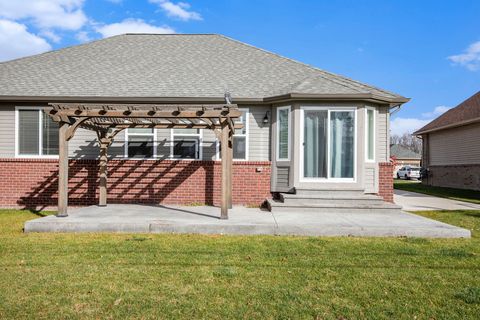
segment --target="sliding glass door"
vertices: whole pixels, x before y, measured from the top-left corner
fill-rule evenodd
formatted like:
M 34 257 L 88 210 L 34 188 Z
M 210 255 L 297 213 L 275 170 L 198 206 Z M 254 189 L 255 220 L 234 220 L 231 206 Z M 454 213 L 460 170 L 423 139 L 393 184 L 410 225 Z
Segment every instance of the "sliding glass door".
M 355 172 L 355 109 L 332 109 L 317 107 L 302 107 L 303 136 L 302 152 L 303 156 L 302 170 L 303 178 L 308 180 L 312 179 L 343 180 L 353 180 Z

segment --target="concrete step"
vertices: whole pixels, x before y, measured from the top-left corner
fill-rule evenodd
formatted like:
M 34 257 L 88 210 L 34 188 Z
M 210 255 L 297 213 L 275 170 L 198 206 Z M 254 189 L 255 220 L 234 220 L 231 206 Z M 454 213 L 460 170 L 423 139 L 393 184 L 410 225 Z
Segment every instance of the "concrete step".
M 374 204 L 364 204 L 352 202 L 348 203 L 314 203 L 308 202 L 286 203 L 275 200 L 267 200 L 267 206 L 270 211 L 275 212 L 300 212 L 323 213 L 388 213 L 399 212 L 401 211 L 401 207 L 397 205 L 385 202 L 382 202 Z
M 301 196 L 299 195 L 306 196 L 318 196 L 316 197 L 324 196 L 328 197 L 345 196 L 360 196 L 364 195 L 364 189 L 355 188 L 351 187 L 353 188 L 345 188 L 337 190 L 331 189 L 332 188 L 328 189 L 327 188 L 323 189 L 318 188 L 316 189 L 307 189 L 295 188 L 295 194 Z
M 383 198 L 376 195 L 347 195 L 343 194 L 329 195 L 308 195 L 290 194 L 282 193 L 279 200 L 284 203 L 289 204 L 299 204 L 303 203 L 316 204 L 337 204 L 341 203 L 364 204 L 369 204 L 373 205 L 377 204 L 381 204 L 384 202 Z

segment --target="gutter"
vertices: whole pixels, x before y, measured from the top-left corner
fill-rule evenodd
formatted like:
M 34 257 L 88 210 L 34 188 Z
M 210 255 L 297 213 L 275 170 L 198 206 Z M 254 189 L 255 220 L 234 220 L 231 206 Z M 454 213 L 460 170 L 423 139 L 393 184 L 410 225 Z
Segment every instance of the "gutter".
M 42 102 L 46 103 L 53 102 L 106 102 L 143 103 L 225 103 L 225 97 L 147 97 L 89 96 L 19 96 L 13 95 L 11 96 L 0 96 L 0 101 L 31 102 Z M 262 98 L 248 98 L 242 97 L 236 98 L 232 98 L 232 103 L 241 104 L 253 103 L 258 104 L 268 104 L 284 102 L 288 102 L 292 100 L 338 100 L 348 101 L 355 100 L 364 100 L 376 103 L 398 106 L 410 100 L 402 97 L 390 99 L 369 93 L 351 94 L 311 94 L 290 93 L 286 94 Z

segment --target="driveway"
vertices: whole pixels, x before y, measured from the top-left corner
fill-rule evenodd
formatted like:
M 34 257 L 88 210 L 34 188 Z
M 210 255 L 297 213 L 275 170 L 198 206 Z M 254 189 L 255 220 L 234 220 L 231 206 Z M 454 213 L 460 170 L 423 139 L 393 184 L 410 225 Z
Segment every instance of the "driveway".
M 443 198 L 412 192 L 400 190 L 394 190 L 394 199 L 395 203 L 402 206 L 402 210 L 409 211 L 439 210 L 480 210 L 480 204 L 476 204 L 454 200 Z

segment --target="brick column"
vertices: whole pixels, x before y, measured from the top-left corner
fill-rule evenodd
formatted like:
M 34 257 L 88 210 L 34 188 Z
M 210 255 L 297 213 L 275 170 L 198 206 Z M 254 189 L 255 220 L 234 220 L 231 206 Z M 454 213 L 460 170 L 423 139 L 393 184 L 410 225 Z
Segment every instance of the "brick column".
M 383 163 L 379 163 L 379 190 L 378 195 L 382 197 L 385 201 L 393 203 L 393 196 L 394 192 L 393 187 L 393 171 L 394 165 L 390 162 L 385 162 Z

